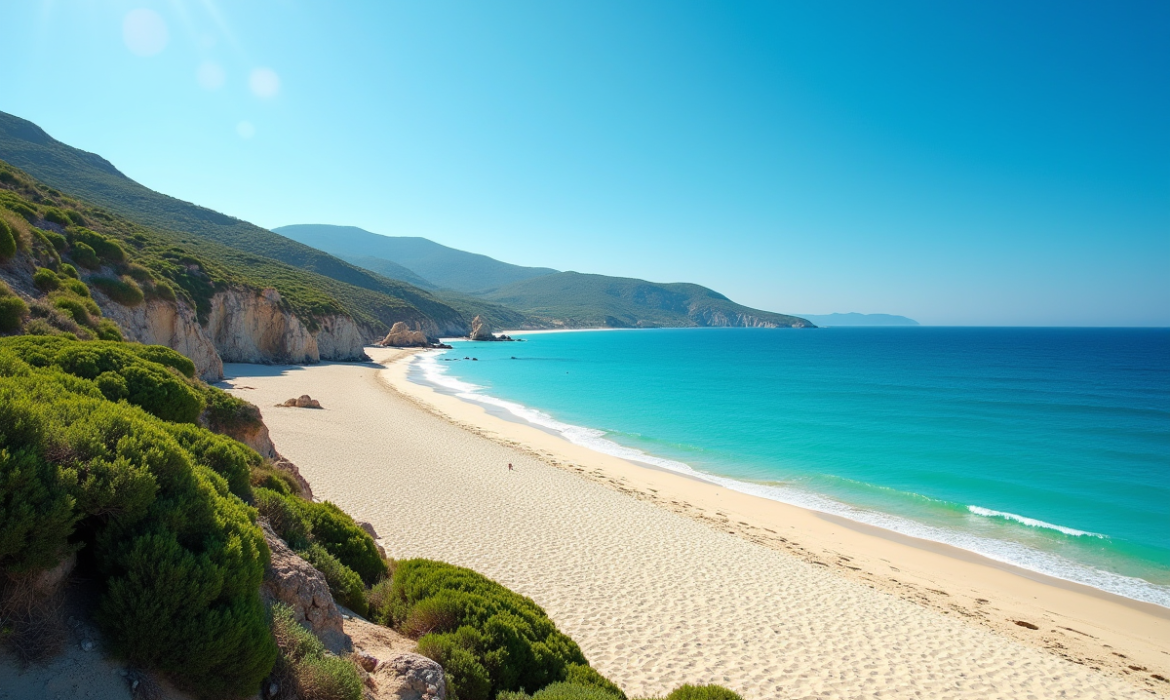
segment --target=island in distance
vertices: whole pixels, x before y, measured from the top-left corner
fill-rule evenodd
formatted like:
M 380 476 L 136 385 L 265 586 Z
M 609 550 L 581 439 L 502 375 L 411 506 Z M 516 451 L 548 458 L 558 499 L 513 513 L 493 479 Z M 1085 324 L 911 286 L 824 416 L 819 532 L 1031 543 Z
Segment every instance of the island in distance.
M 920 326 L 918 322 L 905 316 L 886 314 L 836 313 L 822 315 L 810 314 L 800 314 L 799 317 L 809 320 L 818 327 L 851 327 L 874 326 Z

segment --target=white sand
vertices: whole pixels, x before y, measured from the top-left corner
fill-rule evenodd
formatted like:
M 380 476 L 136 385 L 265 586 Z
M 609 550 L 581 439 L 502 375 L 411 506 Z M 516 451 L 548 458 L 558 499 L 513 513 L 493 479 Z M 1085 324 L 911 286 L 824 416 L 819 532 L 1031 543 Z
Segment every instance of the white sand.
M 633 696 L 663 693 L 685 682 L 725 684 L 750 698 L 858 697 L 985 698 L 1135 698 L 1170 692 L 1170 684 L 1150 679 L 1151 672 L 1170 677 L 1170 626 L 1158 610 L 1021 577 L 975 558 L 913 546 L 826 520 L 813 514 L 590 452 L 530 427 L 495 418 L 483 409 L 405 382 L 401 362 L 383 371 L 371 365 L 328 364 L 306 367 L 226 366 L 234 393 L 259 405 L 279 451 L 298 465 L 317 495 L 374 524 L 391 557 L 432 557 L 475 569 L 534 599 L 579 644 L 593 665 Z M 274 408 L 275 403 L 307 392 L 326 410 Z M 401 351 L 369 349 L 376 360 L 402 357 Z M 1013 625 L 1012 619 L 1027 619 L 1041 628 L 1037 632 Z

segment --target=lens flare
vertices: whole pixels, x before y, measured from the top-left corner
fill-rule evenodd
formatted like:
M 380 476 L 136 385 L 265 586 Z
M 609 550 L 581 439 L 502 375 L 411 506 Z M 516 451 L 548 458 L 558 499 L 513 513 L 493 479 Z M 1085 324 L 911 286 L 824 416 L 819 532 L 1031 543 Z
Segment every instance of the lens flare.
M 197 79 L 200 86 L 207 90 L 216 90 L 224 85 L 226 78 L 225 71 L 221 65 L 212 61 L 205 61 L 198 67 L 196 75 Z
M 128 49 L 133 53 L 139 56 L 146 57 L 158 54 L 167 46 L 169 35 L 166 23 L 158 13 L 152 10 L 144 8 L 139 8 L 131 11 L 126 14 L 123 21 L 123 39 Z
M 279 76 L 272 69 L 266 68 L 256 68 L 251 72 L 249 83 L 252 92 L 258 97 L 266 99 L 275 97 L 279 93 L 281 85 Z

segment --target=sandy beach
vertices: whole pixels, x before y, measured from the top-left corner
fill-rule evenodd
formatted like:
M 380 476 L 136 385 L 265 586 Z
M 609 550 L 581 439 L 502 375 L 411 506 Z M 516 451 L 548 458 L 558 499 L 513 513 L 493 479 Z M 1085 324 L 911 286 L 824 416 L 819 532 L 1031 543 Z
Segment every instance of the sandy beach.
M 369 348 L 375 363 L 301 366 L 226 365 L 226 388 L 259 406 L 278 450 L 298 465 L 318 496 L 373 524 L 391 557 L 430 557 L 473 568 L 534 599 L 581 647 L 593 665 L 633 696 L 660 694 L 686 682 L 723 684 L 750 698 L 1128 698 L 1170 696 L 1170 676 L 1170 610 L 1014 569 L 950 547 L 922 542 L 604 455 L 406 380 L 411 351 Z M 273 407 L 303 393 L 321 401 L 324 411 Z

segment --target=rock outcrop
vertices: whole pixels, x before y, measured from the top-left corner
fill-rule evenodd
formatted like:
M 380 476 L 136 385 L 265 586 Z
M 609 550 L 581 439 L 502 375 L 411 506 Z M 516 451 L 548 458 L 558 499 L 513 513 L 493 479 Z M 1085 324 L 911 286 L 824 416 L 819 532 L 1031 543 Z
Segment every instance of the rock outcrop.
M 491 327 L 488 321 L 477 315 L 473 320 L 471 326 L 471 331 L 469 336 L 470 340 L 485 341 L 497 340 L 493 334 Z
M 192 360 L 195 365 L 197 374 L 206 381 L 217 381 L 223 377 L 223 363 L 215 345 L 198 321 L 193 310 L 183 302 L 172 302 L 155 299 L 130 308 L 111 301 L 94 288 L 93 295 L 101 307 L 104 315 L 114 321 L 120 328 L 126 340 L 167 346 Z
M 407 652 L 398 654 L 378 663 L 371 675 L 375 688 L 375 697 L 379 699 L 412 700 L 446 700 L 446 684 L 443 669 L 437 662 L 420 654 Z
M 274 467 L 290 475 L 297 483 L 300 489 L 300 493 L 303 498 L 310 501 L 315 500 L 309 483 L 301 474 L 297 465 L 277 453 L 272 463 Z
M 261 524 L 271 555 L 270 564 L 266 570 L 261 592 L 267 603 L 280 602 L 291 607 L 297 620 L 314 633 L 330 651 L 339 654 L 352 651 L 352 642 L 343 630 L 343 618 L 331 595 L 326 581 L 323 575 L 289 548 L 275 533 L 267 522 L 262 520 Z
M 319 401 L 306 394 L 298 397 L 288 399 L 282 403 L 277 405 L 277 407 L 289 407 L 308 408 L 321 409 L 322 407 Z
M 404 322 L 400 321 L 394 324 L 389 332 L 379 344 L 389 347 L 427 347 L 431 344 L 426 334 L 422 331 L 410 329 Z

